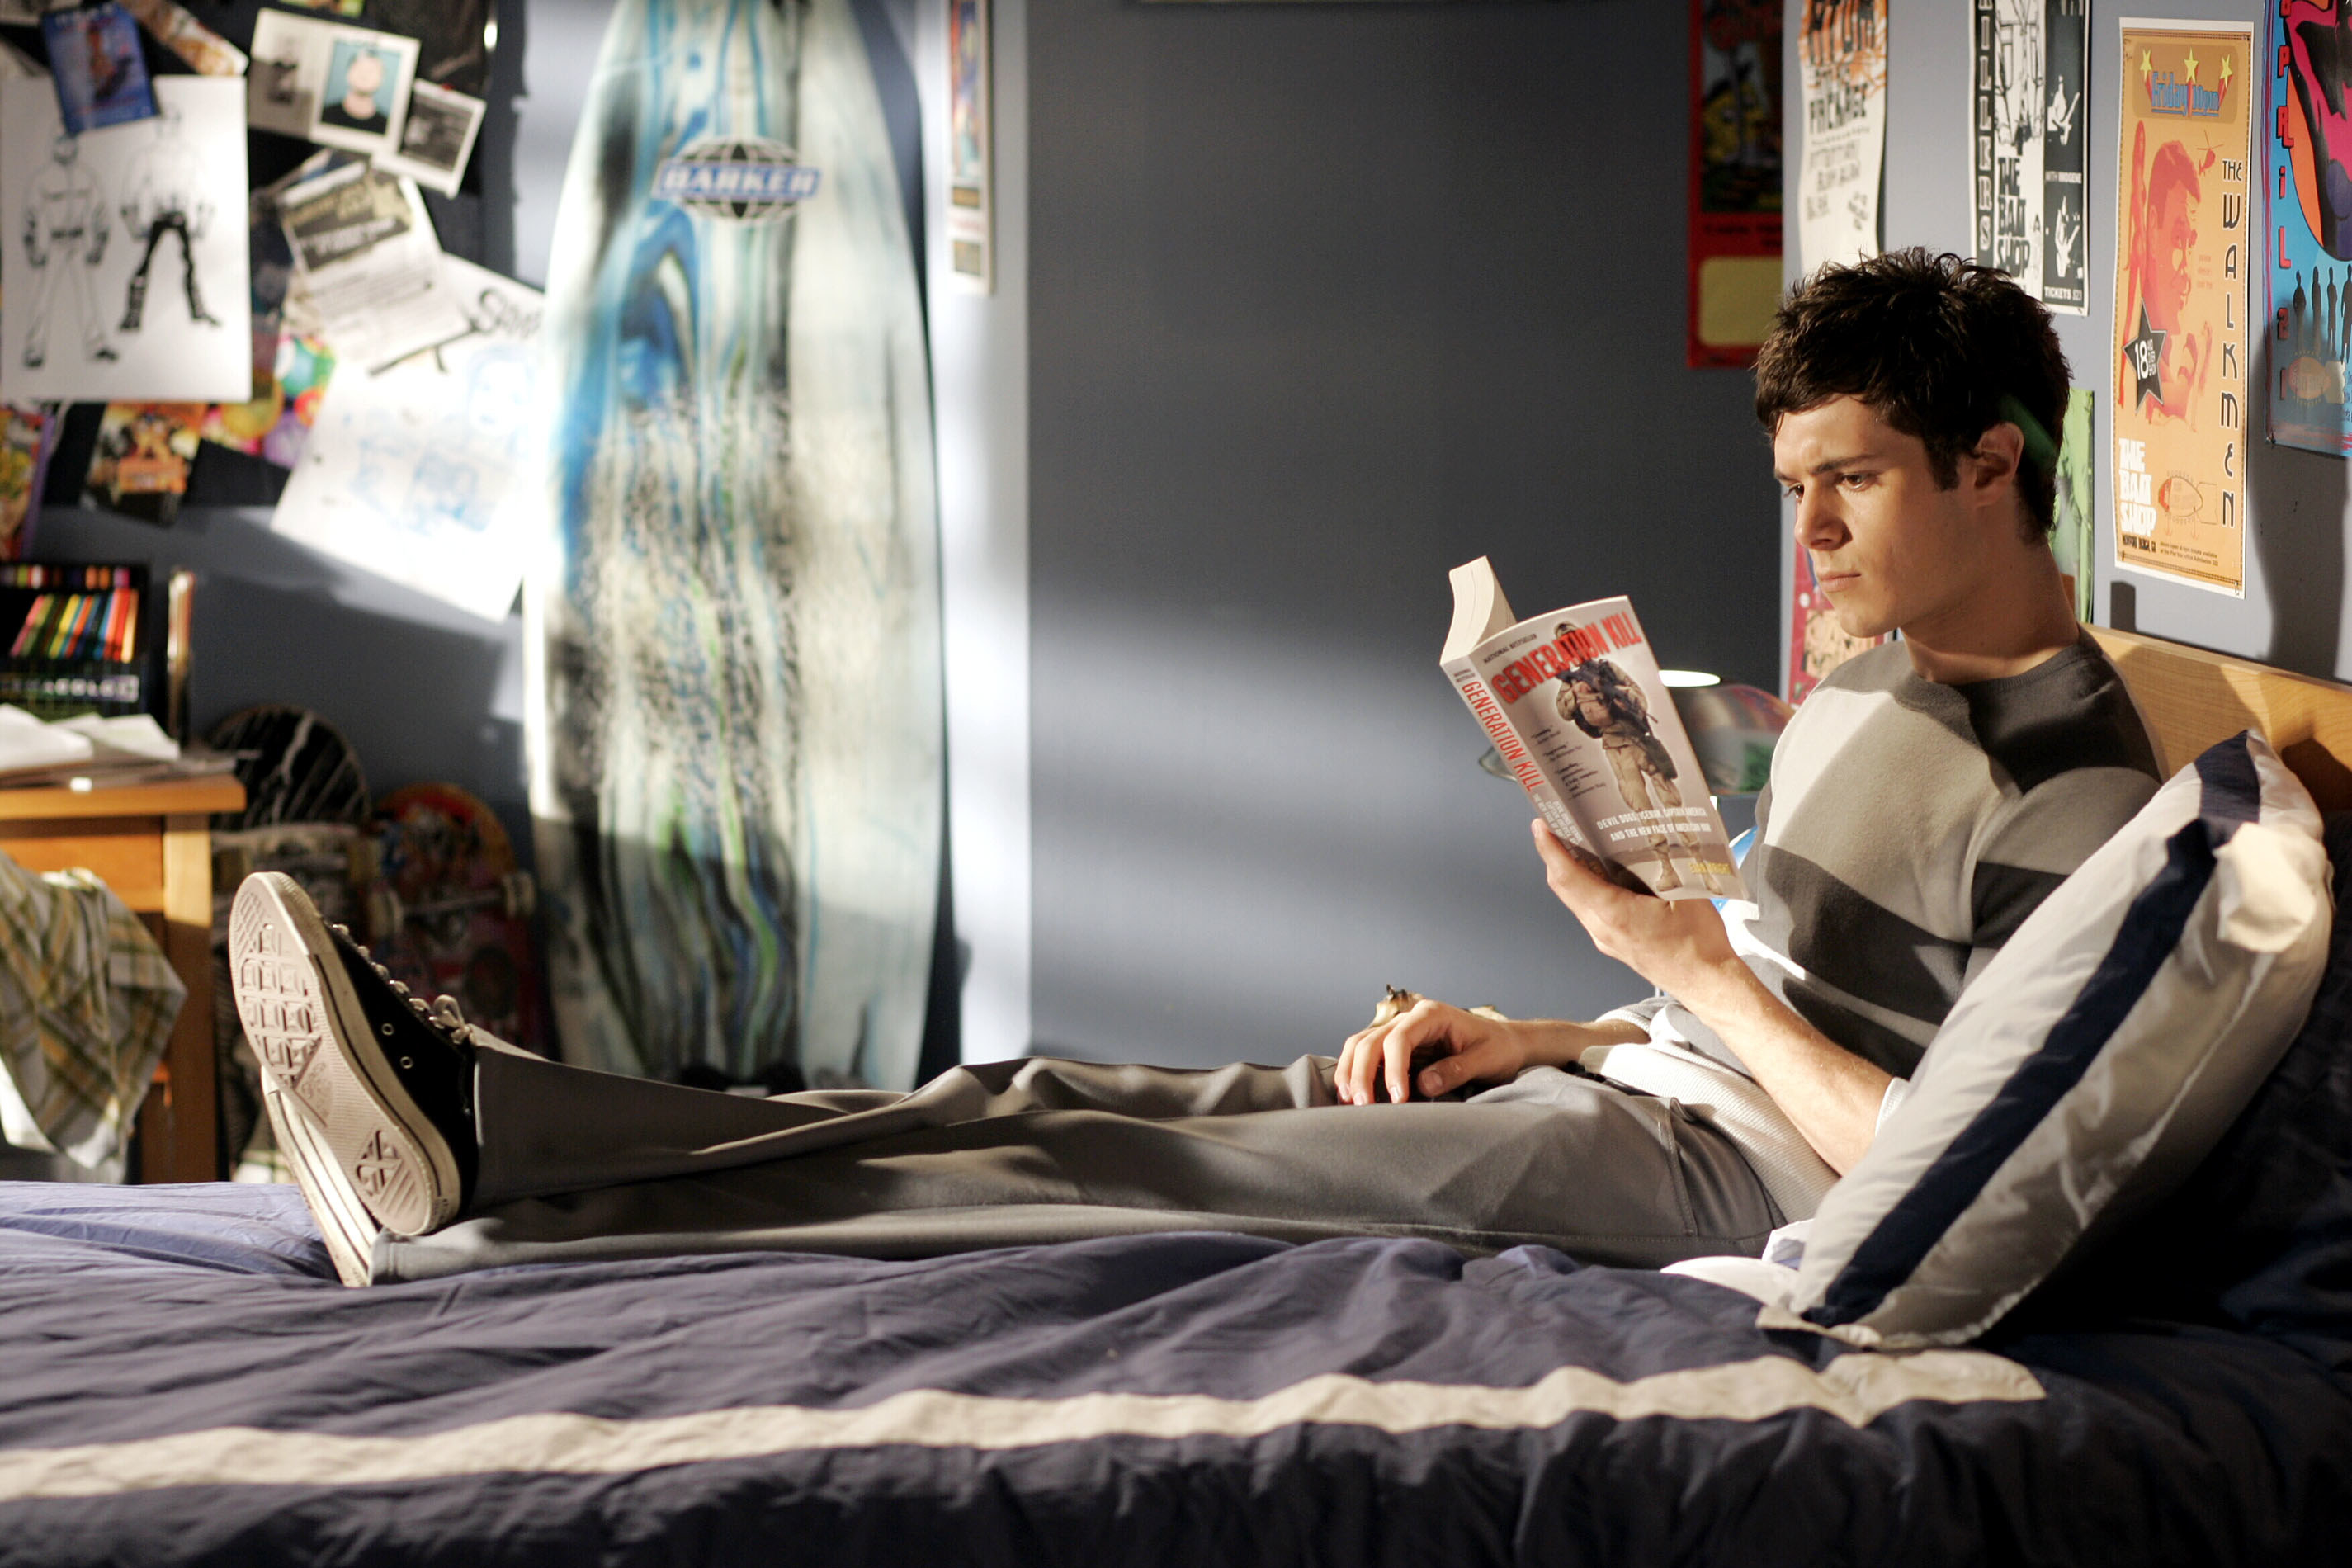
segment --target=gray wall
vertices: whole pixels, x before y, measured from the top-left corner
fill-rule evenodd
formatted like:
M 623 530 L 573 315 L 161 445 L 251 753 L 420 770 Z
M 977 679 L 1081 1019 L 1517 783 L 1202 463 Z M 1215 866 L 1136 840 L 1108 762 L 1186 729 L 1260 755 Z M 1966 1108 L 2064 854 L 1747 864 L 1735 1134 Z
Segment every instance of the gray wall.
M 971 293 L 950 272 L 944 227 L 929 225 L 929 310 L 939 467 L 950 881 L 957 1037 L 963 1061 L 999 1060 L 1026 1055 L 1032 1039 L 1032 899 L 1029 558 L 1028 15 L 1025 0 L 992 0 L 993 292 Z M 945 5 L 934 0 L 920 6 L 914 69 L 932 147 L 943 150 L 947 121 Z M 944 215 L 948 197 L 944 157 L 928 161 L 929 210 Z
M 2321 676 L 2352 678 L 2352 643 L 2344 635 L 2346 539 L 2352 527 L 2344 460 L 2254 442 L 2248 454 L 2248 584 L 2242 601 L 2113 568 L 2111 460 L 2103 444 L 2097 473 L 2098 611 L 2096 619 Z M 1892 0 L 1890 14 L 1889 119 L 1884 213 L 1885 243 L 1965 251 L 1967 245 L 1968 7 L 1955 0 Z M 2264 0 L 2134 0 L 2129 7 L 2093 6 L 2089 164 L 2091 302 L 2087 316 L 2057 318 L 2077 384 L 2100 390 L 2099 437 L 2109 442 L 2117 167 L 2118 18 L 2122 16 L 2251 22 L 2255 27 L 2255 58 L 2263 60 Z M 1791 112 L 1787 143 L 1793 170 L 1802 121 Z M 2258 346 L 2249 370 L 2255 386 L 2266 380 L 2266 358 Z M 1802 4 L 1790 0 L 1787 21 L 1793 37 Z M 2262 284 L 2256 282 L 2253 316 L 2263 316 Z
M 1483 740 L 1434 666 L 1448 616 L 1446 568 L 1487 552 L 1522 610 L 1628 592 L 1665 660 L 1775 686 L 1776 502 L 1745 374 L 1683 367 L 1688 6 L 1645 0 L 1537 5 L 1266 6 L 1029 0 L 1031 574 L 1034 1049 L 1194 1065 L 1333 1049 L 1390 982 L 1522 1015 L 1585 1015 L 1646 989 L 1597 954 L 1542 885 L 1521 793 L 1474 768 Z

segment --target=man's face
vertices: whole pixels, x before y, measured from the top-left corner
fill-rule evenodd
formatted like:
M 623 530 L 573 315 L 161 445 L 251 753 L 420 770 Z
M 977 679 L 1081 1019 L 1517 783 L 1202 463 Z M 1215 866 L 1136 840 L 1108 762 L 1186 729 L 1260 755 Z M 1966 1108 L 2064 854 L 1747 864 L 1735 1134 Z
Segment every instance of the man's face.
M 1775 474 L 1796 501 L 1796 531 L 1841 626 L 1853 637 L 1869 637 L 1964 614 L 1990 565 L 1989 530 L 2016 527 L 2008 508 L 1979 509 L 1970 489 L 1971 463 L 1962 459 L 1958 486 L 1939 489 L 1921 440 L 1894 429 L 1875 411 L 1851 396 L 1842 396 L 1810 410 L 1783 416 L 1774 437 Z
M 381 59 L 372 52 L 362 52 L 352 58 L 346 69 L 346 86 L 350 94 L 372 97 L 382 86 L 384 77 L 384 69 Z
M 2184 187 L 2174 186 L 2153 215 L 2150 274 L 2147 293 L 2151 324 L 2168 330 L 2180 320 L 2191 288 L 2189 263 L 2196 244 L 2197 204 Z

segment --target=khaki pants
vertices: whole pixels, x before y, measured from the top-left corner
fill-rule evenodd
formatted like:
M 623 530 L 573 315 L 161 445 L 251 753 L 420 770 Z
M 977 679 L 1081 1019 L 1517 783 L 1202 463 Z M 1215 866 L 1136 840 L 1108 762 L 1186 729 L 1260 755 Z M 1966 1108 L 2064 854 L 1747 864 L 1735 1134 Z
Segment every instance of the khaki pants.
M 1604 741 L 1604 751 L 1612 767 L 1619 793 L 1629 809 L 1675 809 L 1683 805 L 1679 786 L 1651 770 L 1645 750 L 1638 742 L 1610 739 Z M 1671 836 L 1661 830 L 1651 837 L 1652 850 L 1662 860 L 1668 858 L 1673 846 L 1678 844 L 1689 854 L 1690 848 L 1678 831 Z
M 1336 1103 L 1330 1058 L 1303 1057 L 1283 1068 L 1241 1065 L 1196 1071 L 1035 1058 L 953 1068 L 912 1093 L 836 1089 L 755 1100 L 566 1067 L 509 1050 L 483 1049 L 477 1061 L 481 1175 L 459 1221 L 431 1237 L 380 1238 L 373 1269 L 377 1280 L 427 1278 L 504 1264 L 757 1249 L 908 1258 L 1124 1234 L 1225 1229 L 1295 1242 L 1354 1236 L 1428 1237 L 1475 1254 L 1540 1242 L 1590 1262 L 1655 1267 L 1686 1257 L 1757 1251 L 1782 1216 L 1729 1138 L 1672 1102 L 1620 1090 L 1591 1077 L 1545 1068 L 1466 1099 L 1351 1108 Z

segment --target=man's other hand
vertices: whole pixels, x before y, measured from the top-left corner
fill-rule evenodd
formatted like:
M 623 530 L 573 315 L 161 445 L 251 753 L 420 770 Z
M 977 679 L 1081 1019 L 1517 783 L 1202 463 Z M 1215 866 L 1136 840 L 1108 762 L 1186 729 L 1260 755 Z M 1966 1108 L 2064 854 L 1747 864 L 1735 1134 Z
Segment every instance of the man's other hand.
M 1336 1078 L 1337 1094 L 1343 1104 L 1371 1104 L 1382 1098 L 1400 1103 L 1413 1097 L 1434 1098 L 1472 1081 L 1506 1082 L 1529 1063 L 1521 1030 L 1510 1021 L 1494 1018 L 1423 997 L 1385 1022 L 1377 1023 L 1348 1037 L 1339 1054 Z M 1417 1053 L 1424 1061 L 1417 1074 L 1412 1065 Z
M 1601 952 L 1632 968 L 1660 989 L 1692 1004 L 1708 994 L 1730 970 L 1745 971 L 1733 951 L 1719 913 L 1704 899 L 1668 900 L 1622 889 L 1580 864 L 1539 817 L 1531 822 L 1533 837 L 1546 867 L 1548 886 L 1582 925 Z

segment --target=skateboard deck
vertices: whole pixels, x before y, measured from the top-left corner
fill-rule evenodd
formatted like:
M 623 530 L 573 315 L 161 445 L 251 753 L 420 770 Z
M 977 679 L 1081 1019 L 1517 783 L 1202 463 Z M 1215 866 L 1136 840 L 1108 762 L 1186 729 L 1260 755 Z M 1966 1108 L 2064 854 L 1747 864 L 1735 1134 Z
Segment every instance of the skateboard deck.
M 454 784 L 422 784 L 393 791 L 379 803 L 375 821 L 380 880 L 369 894 L 367 924 L 374 957 L 395 979 L 426 1000 L 446 992 L 457 999 L 469 1020 L 514 1045 L 539 1051 L 545 1042 L 541 978 L 531 928 L 536 889 L 529 873 L 520 870 L 504 826 L 481 799 Z
M 943 785 L 936 531 L 926 350 L 903 209 L 870 66 L 845 0 L 620 0 L 606 35 L 560 201 L 542 347 L 554 357 L 546 539 L 526 588 L 527 729 L 555 1032 L 571 1061 L 670 1079 L 697 1065 L 745 1082 L 788 1065 L 814 1083 L 911 1084 L 921 1039 L 939 874 Z
M 219 751 L 241 754 L 235 771 L 246 792 L 247 804 L 242 813 L 216 815 L 214 828 L 226 831 L 298 822 L 341 822 L 359 826 L 369 819 L 372 805 L 365 778 L 355 752 L 335 726 L 313 711 L 287 705 L 267 704 L 245 709 L 216 722 L 205 735 L 207 744 Z

